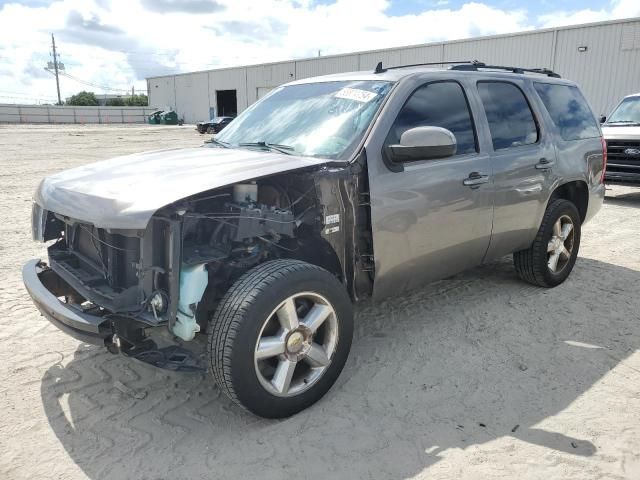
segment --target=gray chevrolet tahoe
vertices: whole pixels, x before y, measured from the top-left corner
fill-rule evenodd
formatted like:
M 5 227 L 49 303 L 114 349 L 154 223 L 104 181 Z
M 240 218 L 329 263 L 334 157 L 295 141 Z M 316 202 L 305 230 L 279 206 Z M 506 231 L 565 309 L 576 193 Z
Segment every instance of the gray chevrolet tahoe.
M 604 198 L 604 154 L 600 127 L 577 86 L 549 71 L 493 66 L 471 61 L 438 68 L 419 66 L 386 68 L 300 80 L 278 88 L 246 110 L 221 133 L 200 148 L 166 150 L 126 156 L 69 170 L 44 179 L 34 194 L 32 218 L 33 238 L 48 243 L 48 262 L 36 259 L 23 266 L 24 283 L 39 311 L 56 326 L 76 338 L 160 367 L 181 371 L 210 371 L 219 387 L 238 404 L 263 417 L 286 417 L 312 405 L 330 389 L 346 362 L 352 341 L 354 301 L 393 295 L 512 253 L 516 272 L 525 282 L 552 288 L 566 280 L 578 256 L 582 225 L 596 214 Z

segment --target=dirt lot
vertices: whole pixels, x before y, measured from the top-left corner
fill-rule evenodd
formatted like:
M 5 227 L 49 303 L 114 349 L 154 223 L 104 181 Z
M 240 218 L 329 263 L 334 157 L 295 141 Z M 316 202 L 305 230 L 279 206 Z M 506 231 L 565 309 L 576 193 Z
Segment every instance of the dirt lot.
M 190 127 L 0 127 L 0 370 L 0 479 L 80 478 L 149 479 L 248 478 L 421 479 L 476 478 L 640 479 L 640 192 L 621 188 L 610 190 L 603 211 L 584 230 L 580 257 L 569 281 L 552 291 L 535 288 L 518 281 L 508 258 L 437 283 L 414 293 L 379 304 L 366 304 L 358 308 L 356 333 L 350 359 L 337 385 L 316 406 L 286 421 L 266 421 L 242 412 L 220 393 L 207 376 L 168 373 L 80 343 L 62 333 L 37 314 L 21 284 L 21 265 L 44 251 L 30 240 L 30 196 L 42 177 L 56 171 L 119 154 L 166 147 L 199 145 L 204 139 Z

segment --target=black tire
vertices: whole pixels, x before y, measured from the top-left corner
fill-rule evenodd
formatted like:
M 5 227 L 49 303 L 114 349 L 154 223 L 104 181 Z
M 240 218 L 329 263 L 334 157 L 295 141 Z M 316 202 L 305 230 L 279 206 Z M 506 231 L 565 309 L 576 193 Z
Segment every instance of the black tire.
M 277 260 L 264 263 L 247 272 L 234 284 L 222 299 L 209 324 L 208 349 L 211 371 L 217 384 L 224 393 L 236 403 L 255 414 L 267 418 L 280 418 L 290 416 L 308 407 L 320 399 L 333 385 L 343 368 L 349 353 L 353 332 L 353 313 L 351 301 L 343 285 L 331 274 L 320 267 L 296 260 Z M 338 340 L 331 361 L 320 378 L 307 389 L 294 396 L 285 397 L 273 395 L 260 383 L 254 361 L 256 344 L 265 322 L 272 312 L 286 299 L 302 292 L 312 292 L 320 295 L 330 303 L 334 310 L 338 328 Z
M 543 287 L 554 287 L 564 282 L 573 269 L 579 250 L 581 231 L 581 222 L 579 213 L 576 207 L 572 202 L 562 199 L 552 199 L 546 210 L 537 234 L 530 248 L 513 253 L 513 258 L 516 271 L 522 280 Z M 554 272 L 548 267 L 548 258 L 547 247 L 553 235 L 554 224 L 563 216 L 568 216 L 573 224 L 573 246 L 569 259 L 560 271 Z

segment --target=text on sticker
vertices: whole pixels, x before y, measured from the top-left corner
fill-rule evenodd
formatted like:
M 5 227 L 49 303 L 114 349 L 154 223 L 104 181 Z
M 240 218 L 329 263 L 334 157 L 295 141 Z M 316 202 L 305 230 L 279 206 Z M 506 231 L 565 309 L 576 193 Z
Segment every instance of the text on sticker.
M 338 214 L 334 214 L 330 215 L 327 215 L 325 218 L 325 225 L 328 225 L 341 222 L 340 221 L 340 215 Z
M 365 90 L 349 88 L 343 88 L 335 94 L 335 97 L 359 102 L 366 103 L 374 99 L 377 95 L 376 93 L 367 91 Z

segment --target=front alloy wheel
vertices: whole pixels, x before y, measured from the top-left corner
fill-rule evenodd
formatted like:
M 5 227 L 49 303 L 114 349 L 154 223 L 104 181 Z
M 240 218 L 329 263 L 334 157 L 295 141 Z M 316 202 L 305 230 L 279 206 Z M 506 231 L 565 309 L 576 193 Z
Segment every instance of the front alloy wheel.
M 339 375 L 346 361 L 350 348 L 353 330 L 353 315 L 351 301 L 344 286 L 329 272 L 317 266 L 296 260 L 283 259 L 263 263 L 240 277 L 223 298 L 209 324 L 209 354 L 211 369 L 217 384 L 232 400 L 255 414 L 268 418 L 278 418 L 290 416 L 318 401 L 331 387 Z
M 264 323 L 257 342 L 254 356 L 256 373 L 262 385 L 271 393 L 278 396 L 295 396 L 312 387 L 321 377 L 329 366 L 338 343 L 338 327 L 336 314 L 329 302 L 321 296 L 310 292 L 305 292 L 290 297 L 280 304 Z

